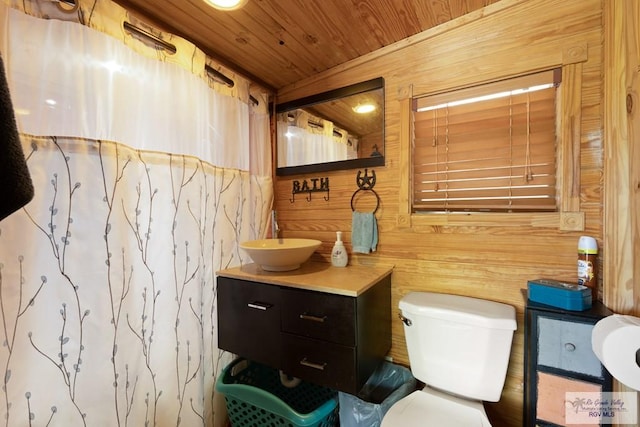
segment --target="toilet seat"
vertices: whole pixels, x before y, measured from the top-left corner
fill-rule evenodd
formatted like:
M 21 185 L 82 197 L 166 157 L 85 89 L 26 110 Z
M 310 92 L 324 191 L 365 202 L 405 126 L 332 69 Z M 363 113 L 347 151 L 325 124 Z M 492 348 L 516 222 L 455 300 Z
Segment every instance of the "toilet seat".
M 491 427 L 482 402 L 467 400 L 426 387 L 414 392 L 394 404 L 383 418 L 381 427 L 424 427 L 428 426 L 441 427 Z

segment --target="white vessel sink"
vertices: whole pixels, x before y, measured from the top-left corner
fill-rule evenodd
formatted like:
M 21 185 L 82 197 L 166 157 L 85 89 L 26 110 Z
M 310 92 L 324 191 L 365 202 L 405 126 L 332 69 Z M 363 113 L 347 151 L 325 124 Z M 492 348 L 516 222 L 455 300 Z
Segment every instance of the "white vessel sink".
M 277 239 L 265 239 L 249 241 L 240 243 L 240 248 L 247 252 L 253 261 L 266 271 L 288 271 L 298 269 L 302 263 L 308 260 L 315 250 L 321 245 L 321 241 L 312 239 L 290 238 L 279 238 Z

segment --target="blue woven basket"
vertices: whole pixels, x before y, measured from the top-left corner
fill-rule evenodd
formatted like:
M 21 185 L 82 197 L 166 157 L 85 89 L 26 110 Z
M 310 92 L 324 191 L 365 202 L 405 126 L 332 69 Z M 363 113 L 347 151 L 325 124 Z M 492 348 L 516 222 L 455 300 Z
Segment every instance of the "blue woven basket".
M 277 370 L 239 357 L 226 367 L 216 382 L 216 390 L 224 395 L 229 416 L 232 426 L 241 427 L 289 426 L 294 427 L 332 427 L 338 424 L 338 395 L 336 391 L 302 381 L 297 387 L 289 388 L 282 385 L 279 374 Z

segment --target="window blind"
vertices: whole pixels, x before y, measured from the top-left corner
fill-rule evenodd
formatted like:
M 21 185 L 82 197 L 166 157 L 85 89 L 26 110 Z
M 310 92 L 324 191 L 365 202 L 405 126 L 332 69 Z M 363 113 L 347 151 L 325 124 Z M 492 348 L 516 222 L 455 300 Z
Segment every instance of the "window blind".
M 463 211 L 491 211 L 504 212 L 527 211 L 556 211 L 556 95 L 559 83 L 559 72 L 549 71 L 506 81 L 489 84 L 452 93 L 414 99 L 413 194 L 413 211 L 450 212 Z

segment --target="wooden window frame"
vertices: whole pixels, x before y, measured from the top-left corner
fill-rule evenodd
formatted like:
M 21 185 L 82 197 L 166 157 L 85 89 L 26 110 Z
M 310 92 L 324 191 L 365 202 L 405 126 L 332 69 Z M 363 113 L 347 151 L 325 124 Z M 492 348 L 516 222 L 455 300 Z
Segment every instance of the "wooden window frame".
M 398 99 L 400 110 L 400 132 L 399 136 L 400 154 L 399 164 L 400 172 L 399 211 L 395 222 L 399 228 L 408 228 L 426 226 L 491 226 L 510 227 L 526 226 L 558 229 L 562 231 L 583 231 L 585 227 L 584 212 L 580 211 L 580 160 L 582 77 L 583 62 L 587 60 L 587 46 L 578 46 L 567 50 L 560 64 L 548 64 L 546 68 L 562 68 L 562 82 L 558 99 L 560 103 L 557 120 L 558 134 L 558 150 L 556 179 L 558 203 L 558 212 L 514 212 L 510 213 L 488 212 L 422 213 L 412 213 L 411 201 L 413 189 L 412 172 L 412 101 L 414 97 L 428 95 L 424 93 L 414 94 L 413 84 L 398 91 Z M 499 76 L 500 80 L 516 76 Z

